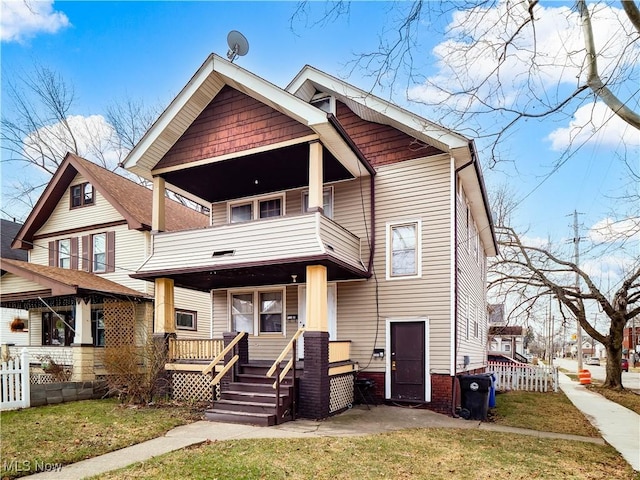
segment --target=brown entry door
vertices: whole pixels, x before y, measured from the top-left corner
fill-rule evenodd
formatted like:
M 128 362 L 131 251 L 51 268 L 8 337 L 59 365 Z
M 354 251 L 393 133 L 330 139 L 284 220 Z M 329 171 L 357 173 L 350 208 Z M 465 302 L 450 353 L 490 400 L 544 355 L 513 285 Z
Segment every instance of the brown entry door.
M 425 322 L 392 322 L 390 331 L 391 337 L 391 396 L 394 400 L 425 402 Z

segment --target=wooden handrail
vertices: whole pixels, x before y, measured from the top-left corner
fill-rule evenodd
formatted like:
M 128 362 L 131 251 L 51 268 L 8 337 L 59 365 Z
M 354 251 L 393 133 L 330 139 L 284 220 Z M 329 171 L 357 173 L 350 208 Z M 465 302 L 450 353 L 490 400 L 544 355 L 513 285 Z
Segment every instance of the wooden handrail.
M 294 359 L 292 358 L 291 358 L 285 367 L 281 372 L 279 376 L 279 382 L 283 381 L 287 374 L 291 369 L 294 363 Z M 278 380 L 277 378 L 273 385 L 273 388 L 276 389 L 278 384 Z
M 232 368 L 234 364 L 238 361 L 239 357 L 238 355 L 235 355 L 228 364 L 227 363 L 224 367 L 214 378 L 211 383 L 212 386 L 218 384 L 224 375 Z
M 202 372 L 203 374 L 207 374 L 211 372 L 215 367 L 225 356 L 228 352 L 232 350 L 235 345 L 243 338 L 243 336 L 247 334 L 246 332 L 240 332 L 229 344 L 229 345 L 222 350 L 210 363 Z
M 291 339 L 287 345 L 283 350 L 278 358 L 274 362 L 270 369 L 266 374 L 267 377 L 271 377 L 280 363 L 291 350 L 294 344 L 302 333 L 304 333 L 305 328 L 300 328 L 294 335 Z

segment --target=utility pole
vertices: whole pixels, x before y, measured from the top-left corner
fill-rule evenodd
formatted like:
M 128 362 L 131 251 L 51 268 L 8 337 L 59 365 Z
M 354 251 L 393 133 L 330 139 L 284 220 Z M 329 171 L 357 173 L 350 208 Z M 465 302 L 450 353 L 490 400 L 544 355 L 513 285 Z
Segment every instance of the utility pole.
M 574 244 L 574 261 L 576 265 L 579 265 L 579 242 L 580 242 L 578 222 L 578 212 L 574 209 L 573 216 L 574 220 L 573 224 L 574 230 L 574 236 L 573 240 Z M 583 370 L 582 347 L 582 329 L 578 318 L 576 318 L 577 324 L 577 345 L 578 367 L 578 371 Z M 580 283 L 579 285 L 580 278 L 578 272 L 576 272 L 575 279 L 575 287 L 578 293 L 580 289 Z

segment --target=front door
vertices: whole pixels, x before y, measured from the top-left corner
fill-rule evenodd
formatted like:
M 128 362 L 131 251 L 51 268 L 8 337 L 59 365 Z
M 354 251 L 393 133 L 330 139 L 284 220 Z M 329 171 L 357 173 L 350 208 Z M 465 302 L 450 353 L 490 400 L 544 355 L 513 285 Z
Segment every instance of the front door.
M 329 341 L 337 340 L 337 299 L 336 284 L 328 284 L 327 288 L 328 306 L 328 323 Z M 304 328 L 306 325 L 306 286 L 300 286 L 298 290 L 298 328 Z M 298 355 L 298 359 L 302 360 L 304 357 L 304 333 L 299 339 L 297 349 Z
M 391 399 L 403 401 L 425 402 L 425 321 L 398 321 L 390 323 L 390 395 Z

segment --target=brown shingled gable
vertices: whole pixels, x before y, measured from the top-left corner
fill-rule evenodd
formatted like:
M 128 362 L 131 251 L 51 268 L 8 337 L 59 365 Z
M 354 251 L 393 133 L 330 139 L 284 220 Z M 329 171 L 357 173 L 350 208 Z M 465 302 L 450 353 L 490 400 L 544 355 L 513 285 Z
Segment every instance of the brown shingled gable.
M 35 282 L 43 286 L 64 294 L 90 293 L 94 292 L 133 297 L 149 298 L 147 295 L 97 275 L 79 270 L 66 269 L 57 267 L 53 267 L 10 259 L 0 258 L 0 269 Z
M 152 222 L 152 191 L 147 188 L 72 153 L 67 153 L 66 157 L 52 178 L 12 244 L 12 248 L 29 249 L 37 231 L 47 220 L 75 177 L 79 173 L 93 185 L 125 219 L 130 229 L 141 230 L 150 230 Z M 166 221 L 166 229 L 174 231 L 205 227 L 209 225 L 209 217 L 172 200 L 167 199 L 165 207 Z

